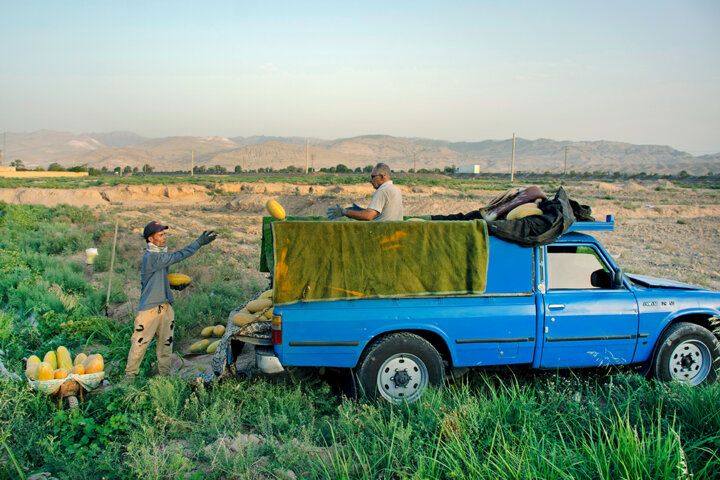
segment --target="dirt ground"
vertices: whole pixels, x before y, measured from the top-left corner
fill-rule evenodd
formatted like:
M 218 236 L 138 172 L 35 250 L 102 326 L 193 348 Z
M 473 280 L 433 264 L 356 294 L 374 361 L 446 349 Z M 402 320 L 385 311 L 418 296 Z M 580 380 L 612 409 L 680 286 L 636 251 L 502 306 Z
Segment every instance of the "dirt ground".
M 0 189 L 0 200 L 10 203 L 56 205 L 62 203 L 90 207 L 106 218 L 118 216 L 123 234 L 136 236 L 148 221 L 157 220 L 177 231 L 195 235 L 209 228 L 220 232 L 220 238 L 213 244 L 226 254 L 228 261 L 247 271 L 248 276 L 264 279 L 265 275 L 257 272 L 262 216 L 267 215 L 265 205 L 268 199 L 278 200 L 292 216 L 324 215 L 328 207 L 335 204 L 348 205 L 354 202 L 366 207 L 373 193 L 372 185 L 329 186 L 274 183 L 218 183 L 210 187 L 191 185 L 124 185 L 73 190 L 29 188 Z M 615 232 L 599 232 L 597 236 L 624 271 L 668 278 L 720 290 L 720 190 L 680 188 L 666 181 L 641 183 L 630 182 L 568 182 L 564 186 L 570 197 L 592 207 L 593 214 L 598 221 L 610 214 L 616 216 Z M 502 191 L 495 190 L 451 189 L 440 187 L 402 187 L 405 215 L 446 214 L 471 211 L 486 204 Z M 136 304 L 140 293 L 137 286 L 128 285 L 126 289 L 130 304 Z M 203 370 L 209 362 L 209 358 L 188 359 L 193 367 Z M 554 194 L 558 186 L 542 186 L 546 194 Z M 243 358 L 251 362 L 251 356 L 245 354 Z

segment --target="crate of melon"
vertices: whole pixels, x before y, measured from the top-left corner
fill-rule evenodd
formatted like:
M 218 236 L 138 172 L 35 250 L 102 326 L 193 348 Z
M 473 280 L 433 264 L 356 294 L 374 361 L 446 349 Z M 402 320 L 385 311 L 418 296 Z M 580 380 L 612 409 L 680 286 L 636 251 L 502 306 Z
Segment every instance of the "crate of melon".
M 42 361 L 37 356 L 33 355 L 27 359 L 25 374 L 30 384 L 39 391 L 47 395 L 55 395 L 58 399 L 59 404 L 61 407 L 63 398 L 67 398 L 71 409 L 78 405 L 78 396 L 82 402 L 84 392 L 91 391 L 99 385 L 104 377 L 104 361 L 100 354 L 87 355 L 83 353 L 78 354 L 74 362 L 67 348 L 61 346 L 56 350 L 51 350 L 46 353 Z

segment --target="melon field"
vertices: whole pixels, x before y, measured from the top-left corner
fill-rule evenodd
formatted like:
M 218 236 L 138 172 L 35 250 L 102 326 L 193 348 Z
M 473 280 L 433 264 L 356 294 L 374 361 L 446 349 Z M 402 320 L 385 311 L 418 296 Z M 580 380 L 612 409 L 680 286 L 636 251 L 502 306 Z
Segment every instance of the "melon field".
M 252 351 L 247 345 L 237 363 L 253 375 L 205 385 L 195 379 L 198 373 L 210 373 L 210 355 L 188 355 L 205 327 L 227 323 L 229 312 L 267 288 L 268 276 L 258 272 L 261 222 L 267 200 L 276 199 L 290 215 L 322 215 L 334 203 L 367 205 L 373 189 L 364 177 L 295 178 L 278 176 L 237 180 L 179 177 L 165 180 L 54 179 L 49 185 L 34 179 L 0 185 L 0 424 L 0 478 L 15 479 L 427 479 L 530 478 L 575 479 L 720 479 L 720 384 L 693 388 L 648 380 L 625 368 L 535 372 L 521 368 L 479 369 L 428 393 L 415 403 L 402 405 L 352 400 L 342 395 L 342 384 L 333 373 L 297 369 L 269 377 L 255 370 Z M 656 179 L 580 179 L 536 178 L 524 180 L 551 194 L 562 184 L 571 197 L 592 207 L 595 218 L 616 215 L 616 232 L 602 232 L 597 236 L 626 271 L 668 278 L 720 290 L 720 185 L 714 180 L 688 184 Z M 141 228 L 152 219 L 169 225 L 169 250 L 185 247 L 205 229 L 216 229 L 220 238 L 170 271 L 191 276 L 191 286 L 176 294 L 176 323 L 172 375 L 156 377 L 154 343 L 148 348 L 135 384 L 121 383 L 140 292 Z M 57 400 L 32 389 L 24 375 L 26 358 L 65 346 L 71 354 L 100 352 L 105 362 L 106 383 L 87 394 L 77 409 L 59 408 Z M 466 212 L 480 207 L 510 186 L 507 179 L 468 180 L 410 176 L 398 178 L 407 215 Z M 85 249 L 95 247 L 100 252 L 93 265 L 86 264 Z M 116 221 L 119 228 L 112 276 L 109 271 Z

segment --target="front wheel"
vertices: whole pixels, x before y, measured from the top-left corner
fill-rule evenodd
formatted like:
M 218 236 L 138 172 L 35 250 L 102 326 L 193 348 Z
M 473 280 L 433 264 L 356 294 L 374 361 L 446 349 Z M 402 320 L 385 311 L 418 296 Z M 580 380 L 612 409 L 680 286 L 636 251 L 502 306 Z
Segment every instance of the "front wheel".
M 369 346 L 361 357 L 356 371 L 360 392 L 370 398 L 376 398 L 378 395 L 392 403 L 412 402 L 420 398 L 429 385 L 440 385 L 444 377 L 444 369 L 442 357 L 430 342 L 415 334 L 404 332 L 390 334 L 376 341 Z
M 682 322 L 670 326 L 661 338 L 654 362 L 654 376 L 661 381 L 677 381 L 693 385 L 714 383 L 717 379 L 720 368 L 720 344 L 714 335 L 703 327 L 689 323 Z

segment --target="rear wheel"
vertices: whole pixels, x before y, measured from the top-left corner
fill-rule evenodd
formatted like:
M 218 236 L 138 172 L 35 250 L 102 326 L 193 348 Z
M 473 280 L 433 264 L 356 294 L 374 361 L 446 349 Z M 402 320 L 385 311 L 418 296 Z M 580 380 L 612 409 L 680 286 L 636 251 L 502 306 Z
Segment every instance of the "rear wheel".
M 360 360 L 356 371 L 359 391 L 369 398 L 381 397 L 393 403 L 412 402 L 420 398 L 429 385 L 440 385 L 444 377 L 444 368 L 442 358 L 430 342 L 415 334 L 404 332 L 399 332 L 384 337 L 369 345 Z
M 717 379 L 720 368 L 720 344 L 715 336 L 705 328 L 694 324 L 682 322 L 670 326 L 661 338 L 654 362 L 654 376 L 662 381 L 677 381 L 693 385 L 714 383 Z

